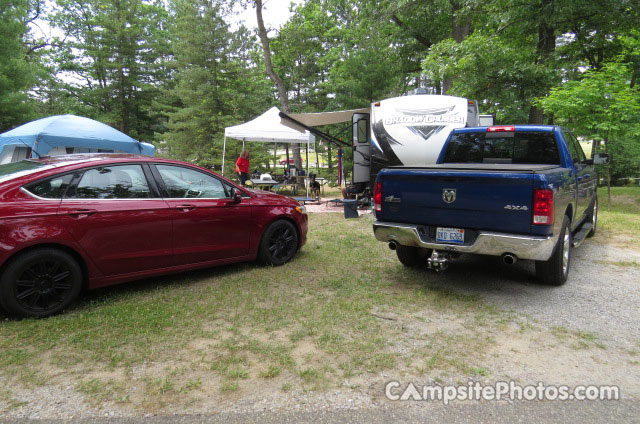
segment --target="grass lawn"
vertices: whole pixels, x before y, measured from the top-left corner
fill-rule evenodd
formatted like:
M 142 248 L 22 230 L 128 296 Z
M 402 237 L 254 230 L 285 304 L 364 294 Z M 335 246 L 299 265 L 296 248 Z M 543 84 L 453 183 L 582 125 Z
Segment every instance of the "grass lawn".
M 137 282 L 88 293 L 74 308 L 47 320 L 0 320 L 0 404 L 19 406 L 13 396 L 13 389 L 57 384 L 72 387 L 90 402 L 117 402 L 142 410 L 156 411 L 167 405 L 180 405 L 186 409 L 200 398 L 223 399 L 256 387 L 277 392 L 317 390 L 366 384 L 368 377 L 391 373 L 395 375 L 416 375 L 435 381 L 481 377 L 491 372 L 482 367 L 484 356 L 495 343 L 493 335 L 529 328 L 514 315 L 492 307 L 475 297 L 462 295 L 437 285 L 438 274 L 403 268 L 389 249 L 372 237 L 372 216 L 346 220 L 338 213 L 311 214 L 309 241 L 291 263 L 281 267 L 263 267 L 253 263 L 233 265 Z M 640 189 L 615 189 L 611 211 L 606 211 L 605 195 L 601 195 L 600 236 L 604 241 L 628 238 L 638 244 Z M 431 330 L 425 334 L 399 324 L 407 318 Z
M 595 238 L 603 242 L 629 248 L 640 249 L 640 187 L 611 187 L 611 204 L 608 205 L 607 187 L 600 187 L 598 190 L 599 206 L 599 215 L 598 232 Z
M 372 238 L 371 216 L 347 221 L 338 213 L 311 215 L 309 242 L 292 262 L 282 267 L 265 267 L 248 263 L 153 279 L 88 293 L 75 308 L 52 318 L 40 320 L 3 320 L 0 324 L 0 378 L 7 382 L 6 386 L 38 386 L 63 380 L 92 399 L 131 402 L 139 405 L 168 397 L 187 397 L 193 391 L 234 392 L 257 381 L 276 384 L 278 390 L 314 390 L 343 385 L 345 381 L 362 375 L 403 368 L 419 369 L 437 376 L 452 372 L 472 375 L 485 372 L 475 366 L 475 358 L 489 341 L 483 332 L 460 330 L 453 333 L 442 331 L 431 335 L 428 347 L 415 351 L 405 339 L 403 329 L 388 326 L 400 314 L 424 313 L 425 307 L 440 317 L 460 317 L 472 327 L 495 325 L 490 317 L 499 313 L 475 298 L 429 286 L 429 280 L 438 276 L 404 269 L 386 246 Z M 457 349 L 463 342 L 472 349 Z

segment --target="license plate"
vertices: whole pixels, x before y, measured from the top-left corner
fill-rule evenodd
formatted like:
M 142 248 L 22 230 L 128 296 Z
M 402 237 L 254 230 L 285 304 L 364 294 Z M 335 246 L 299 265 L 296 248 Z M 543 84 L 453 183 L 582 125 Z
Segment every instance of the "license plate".
M 458 244 L 464 244 L 464 229 L 448 228 L 442 228 L 438 227 L 436 233 L 436 241 L 439 242 Z

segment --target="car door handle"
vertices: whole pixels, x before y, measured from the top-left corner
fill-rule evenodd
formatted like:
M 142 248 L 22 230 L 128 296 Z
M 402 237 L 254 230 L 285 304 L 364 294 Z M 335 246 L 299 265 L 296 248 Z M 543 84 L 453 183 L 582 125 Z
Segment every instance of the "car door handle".
M 93 214 L 97 212 L 97 210 L 95 209 L 76 209 L 69 212 L 69 215 L 74 218 L 79 219 L 84 218 Z
M 188 212 L 193 210 L 196 209 L 196 206 L 191 204 L 184 204 L 182 205 L 177 205 L 175 208 L 182 212 Z

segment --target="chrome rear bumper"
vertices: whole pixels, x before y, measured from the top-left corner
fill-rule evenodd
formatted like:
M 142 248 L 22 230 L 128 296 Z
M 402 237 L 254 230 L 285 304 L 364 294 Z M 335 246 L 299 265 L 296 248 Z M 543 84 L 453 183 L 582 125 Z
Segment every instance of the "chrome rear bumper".
M 377 240 L 384 242 L 394 241 L 401 245 L 419 247 L 454 252 L 469 253 L 498 256 L 508 253 L 515 255 L 520 259 L 543 260 L 549 260 L 557 241 L 557 235 L 545 237 L 535 236 L 525 236 L 501 233 L 480 231 L 475 241 L 469 245 L 457 245 L 431 242 L 423 239 L 420 235 L 417 225 L 376 221 L 373 225 L 374 234 Z

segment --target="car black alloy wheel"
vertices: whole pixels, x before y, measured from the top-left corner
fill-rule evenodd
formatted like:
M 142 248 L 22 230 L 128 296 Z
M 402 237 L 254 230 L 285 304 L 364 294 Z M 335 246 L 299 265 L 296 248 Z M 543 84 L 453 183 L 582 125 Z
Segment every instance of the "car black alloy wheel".
M 294 233 L 290 228 L 284 227 L 280 227 L 272 233 L 269 242 L 269 252 L 274 259 L 281 260 L 291 256 L 296 247 L 294 243 L 296 240 Z
M 64 264 L 54 260 L 43 259 L 32 263 L 24 269 L 15 284 L 15 297 L 18 303 L 24 308 L 40 312 L 55 309 L 68 295 L 72 289 L 72 284 L 70 280 L 71 274 L 71 270 Z
M 298 245 L 298 237 L 296 229 L 293 224 L 288 221 L 280 220 L 271 224 L 266 230 L 261 243 L 259 257 L 260 261 L 266 264 L 275 265 L 282 265 L 291 259 L 297 251 Z
M 82 282 L 82 275 L 81 270 L 77 263 L 69 254 L 53 249 L 38 249 L 20 256 L 10 263 L 2 277 L 0 288 L 0 293 L 2 305 L 10 314 L 25 317 L 44 317 L 57 313 L 70 304 L 80 293 Z

